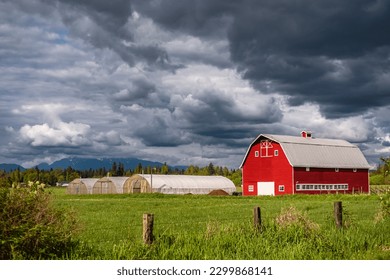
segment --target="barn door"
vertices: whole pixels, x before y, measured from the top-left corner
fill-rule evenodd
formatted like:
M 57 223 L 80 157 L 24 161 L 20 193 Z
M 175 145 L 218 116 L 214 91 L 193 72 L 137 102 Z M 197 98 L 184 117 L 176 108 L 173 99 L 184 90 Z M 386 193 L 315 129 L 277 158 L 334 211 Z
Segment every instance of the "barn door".
M 274 195 L 275 193 L 275 189 L 274 184 L 275 186 L 274 182 L 258 182 L 257 185 L 257 189 L 258 195 Z

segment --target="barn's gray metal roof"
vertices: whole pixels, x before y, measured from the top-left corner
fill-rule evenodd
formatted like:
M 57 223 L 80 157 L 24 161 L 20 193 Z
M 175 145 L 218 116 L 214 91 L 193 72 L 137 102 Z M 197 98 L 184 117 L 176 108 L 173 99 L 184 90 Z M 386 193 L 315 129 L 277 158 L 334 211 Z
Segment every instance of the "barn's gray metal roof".
M 242 167 L 251 147 L 255 143 L 261 138 L 272 140 L 280 144 L 287 158 L 292 166 L 297 167 L 338 168 L 349 168 L 366 169 L 370 168 L 368 163 L 363 154 L 358 147 L 344 140 L 334 139 L 310 138 L 291 136 L 264 134 L 260 134 L 250 145 L 241 165 Z

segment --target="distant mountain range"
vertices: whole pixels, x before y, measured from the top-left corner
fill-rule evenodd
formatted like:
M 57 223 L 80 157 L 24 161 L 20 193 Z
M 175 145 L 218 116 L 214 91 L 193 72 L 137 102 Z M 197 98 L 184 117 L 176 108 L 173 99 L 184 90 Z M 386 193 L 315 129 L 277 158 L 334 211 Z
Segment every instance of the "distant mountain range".
M 4 164 L 0 164 L 0 170 L 5 170 L 7 172 L 14 171 L 12 170 L 17 170 L 18 168 L 22 171 L 23 170 L 25 170 L 25 168 L 19 165 L 15 164 L 6 164 L 2 163 Z
M 164 164 L 160 162 L 156 162 L 134 158 L 98 158 L 100 159 L 92 158 L 82 158 L 73 157 L 69 158 L 65 158 L 54 162 L 50 164 L 46 163 L 42 163 L 38 165 L 39 170 L 61 169 L 65 169 L 69 167 L 69 166 L 76 170 L 80 171 L 92 169 L 97 169 L 101 168 L 110 169 L 115 161 L 117 164 L 122 163 L 124 166 L 125 170 L 134 169 L 140 164 L 144 167 L 151 166 L 156 167 L 160 167 Z M 7 172 L 18 169 L 23 170 L 27 169 L 22 166 L 15 164 L 0 164 L 0 170 L 4 170 Z M 169 166 L 170 168 L 185 169 L 188 167 L 186 166 Z

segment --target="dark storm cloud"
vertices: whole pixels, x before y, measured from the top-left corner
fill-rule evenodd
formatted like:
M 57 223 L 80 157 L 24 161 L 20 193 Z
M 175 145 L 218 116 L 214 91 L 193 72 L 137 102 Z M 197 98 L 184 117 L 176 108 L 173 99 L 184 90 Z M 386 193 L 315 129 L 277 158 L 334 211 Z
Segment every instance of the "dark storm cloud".
M 166 51 L 162 48 L 156 45 L 147 45 L 134 43 L 133 32 L 131 22 L 133 11 L 130 0 L 115 0 L 111 1 L 97 0 L 56 0 L 52 1 L 44 0 L 31 0 L 30 2 L 25 0 L 18 0 L 12 1 L 4 0 L 16 6 L 23 11 L 40 14 L 53 16 L 59 14 L 62 20 L 68 27 L 71 35 L 81 38 L 95 47 L 102 49 L 107 48 L 113 51 L 122 59 L 131 66 L 134 66 L 137 62 L 142 61 L 149 66 L 148 70 L 159 69 L 164 69 L 170 71 L 174 71 L 183 66 L 172 64 Z
M 165 28 L 202 37 L 218 36 L 215 32 L 227 31 L 230 46 L 231 58 L 236 66 L 253 85 L 263 92 L 278 92 L 289 97 L 290 104 L 295 106 L 308 102 L 315 102 L 321 105 L 320 109 L 328 117 L 332 118 L 362 113 L 371 107 L 375 107 L 390 103 L 389 84 L 389 76 L 382 75 L 389 72 L 390 40 L 387 27 L 390 26 L 390 2 L 365 0 L 351 1 L 268 0 L 224 1 L 162 1 L 136 1 L 134 7 Z M 223 25 L 215 24 L 223 21 Z
M 72 34 L 85 40 L 98 48 L 107 48 L 115 52 L 117 55 L 131 66 L 133 66 L 140 60 L 150 66 L 148 69 L 164 69 L 173 71 L 182 66 L 172 64 L 166 51 L 158 46 L 154 45 L 146 45 L 134 43 L 132 26 L 128 24 L 133 12 L 131 6 L 130 1 L 123 0 L 111 1 L 65 1 L 60 0 L 65 9 L 61 12 L 65 24 L 70 27 Z
M 142 100 L 146 100 L 150 98 L 150 94 L 156 91 L 156 88 L 154 84 L 150 81 L 144 78 L 138 78 L 140 79 L 135 79 L 129 84 L 128 88 L 120 90 L 120 91 L 114 94 L 114 100 L 118 102 L 123 105 L 134 104 L 132 103 L 141 102 Z
M 68 155 L 147 155 L 154 160 L 162 160 L 166 157 L 189 164 L 217 160 L 219 164 L 237 167 L 247 146 L 258 133 L 299 134 L 300 129 L 309 128 L 319 137 L 343 138 L 359 144 L 371 160 L 389 152 L 390 74 L 390 37 L 387 33 L 390 19 L 389 2 L 361 0 L 340 1 L 330 0 L 249 0 L 237 1 L 215 0 L 112 0 L 1 0 L 0 8 L 0 133 L 4 135 L 1 140 L 0 156 L 6 158 L 18 157 L 33 164 L 42 158 L 55 159 Z
M 203 1 L 195 0 L 183 0 L 179 1 L 173 0 L 163 0 L 151 1 L 135 0 L 134 5 L 135 9 L 145 15 L 150 17 L 157 23 L 170 30 L 176 30 L 202 37 L 224 37 L 226 34 L 226 28 L 231 20 L 230 13 L 234 11 L 241 4 L 223 0 Z
M 191 140 L 187 138 L 186 132 L 180 130 L 175 128 L 168 118 L 164 118 L 159 116 L 155 116 L 148 122 L 144 123 L 144 125 L 140 126 L 134 131 L 134 135 L 141 138 L 147 146 L 168 147 L 174 147 L 185 144 L 191 143 Z
M 390 26 L 390 12 L 388 2 L 376 1 L 250 1 L 249 5 L 243 5 L 229 32 L 232 59 L 256 87 L 264 91 L 280 92 L 290 97 L 290 104 L 299 105 L 309 101 L 319 103 L 324 114 L 329 117 L 339 117 L 344 115 L 361 113 L 371 107 L 390 103 L 389 87 L 381 87 L 379 81 L 382 74 L 389 72 L 390 39 L 386 26 Z

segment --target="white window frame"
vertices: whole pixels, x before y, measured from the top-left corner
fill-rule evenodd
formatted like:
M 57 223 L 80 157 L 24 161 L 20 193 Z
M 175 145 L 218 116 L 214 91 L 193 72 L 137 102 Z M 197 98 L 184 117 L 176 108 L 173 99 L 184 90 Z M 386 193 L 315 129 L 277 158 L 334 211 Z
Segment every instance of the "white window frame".
M 280 185 L 278 186 L 279 192 L 284 192 L 285 190 L 285 186 L 284 185 Z
M 273 147 L 272 142 L 268 140 L 264 140 L 260 142 L 260 157 L 272 157 L 272 152 L 270 153 L 269 149 L 272 149 Z
M 248 192 L 254 192 L 254 185 L 248 185 Z
M 305 183 L 303 184 L 296 184 L 296 191 L 318 191 L 316 192 L 323 191 L 330 191 L 347 190 L 350 188 L 349 187 L 347 183 L 331 184 L 317 184 Z
M 255 157 L 259 157 L 259 151 L 255 151 Z
M 278 156 L 278 150 L 274 150 L 274 156 Z

